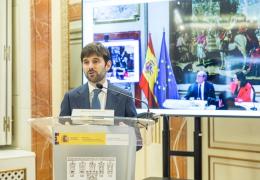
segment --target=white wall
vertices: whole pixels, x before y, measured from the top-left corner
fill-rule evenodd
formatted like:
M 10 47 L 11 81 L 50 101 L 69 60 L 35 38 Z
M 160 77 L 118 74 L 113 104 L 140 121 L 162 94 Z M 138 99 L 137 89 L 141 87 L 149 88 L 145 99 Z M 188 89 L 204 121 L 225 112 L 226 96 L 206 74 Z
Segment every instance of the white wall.
M 29 125 L 28 120 L 31 116 L 31 52 L 30 19 L 31 21 L 30 12 L 30 0 L 17 0 L 13 2 L 13 64 L 13 101 L 14 139 L 14 145 L 19 148 L 29 150 L 31 149 L 31 129 Z
M 164 29 L 165 30 L 166 44 L 169 53 L 169 2 L 155 2 L 153 3 L 149 3 L 148 10 L 148 31 L 151 33 L 155 54 L 157 58 L 159 61 L 160 53 L 162 39 Z M 144 60 L 143 63 L 141 64 L 144 64 Z

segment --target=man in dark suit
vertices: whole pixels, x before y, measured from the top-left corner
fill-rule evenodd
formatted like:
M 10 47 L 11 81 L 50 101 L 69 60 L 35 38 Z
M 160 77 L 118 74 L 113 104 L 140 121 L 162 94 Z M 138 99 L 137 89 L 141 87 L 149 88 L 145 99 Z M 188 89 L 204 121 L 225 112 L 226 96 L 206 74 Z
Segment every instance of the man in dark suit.
M 127 91 L 113 85 L 106 79 L 106 75 L 107 71 L 111 68 L 112 63 L 108 49 L 101 44 L 102 43 L 94 42 L 89 44 L 84 47 L 81 53 L 81 60 L 83 68 L 84 73 L 88 81 L 87 83 L 66 93 L 61 104 L 60 116 L 71 116 L 73 109 L 94 109 L 94 103 L 95 105 L 95 109 L 108 109 L 114 110 L 115 116 L 126 117 L 136 117 L 137 115 L 136 108 L 133 99 L 122 94 L 127 94 L 128 96 L 132 96 L 130 92 Z M 102 84 L 104 88 L 101 90 L 96 87 L 96 83 Z M 139 129 L 136 129 L 136 134 L 140 141 L 140 134 Z M 95 91 L 98 91 L 95 101 L 94 99 L 95 95 Z M 96 106 L 96 102 L 98 102 L 98 108 Z M 114 91 L 116 91 L 123 93 L 121 94 Z
M 93 90 L 96 89 L 96 83 L 102 84 L 104 88 L 101 91 L 98 95 L 98 98 L 100 102 L 100 109 L 113 109 L 115 112 L 115 116 L 130 117 L 134 117 L 137 115 L 136 110 L 133 99 L 116 92 L 114 91 L 118 91 L 131 96 L 131 94 L 127 91 L 115 86 L 107 81 L 106 76 L 107 71 L 111 68 L 112 63 L 110 59 L 110 55 L 108 50 L 101 43 L 97 43 L 93 42 L 84 47 L 81 53 L 81 61 L 83 66 L 83 70 L 88 82 L 85 84 L 66 93 L 61 104 L 61 109 L 60 116 L 70 116 L 73 109 L 91 109 L 91 103 L 93 96 Z
M 202 71 L 199 71 L 197 74 L 196 83 L 191 84 L 188 89 L 187 93 L 184 98 L 188 100 L 189 99 L 192 97 L 196 100 L 208 100 L 208 98 L 215 98 L 215 92 L 213 84 L 207 81 L 207 76 L 206 72 Z
M 131 93 L 118 87 L 117 87 L 110 83 L 107 83 L 108 90 L 104 89 L 101 91 L 106 91 L 107 94 L 106 103 L 103 109 L 110 109 L 114 110 L 115 114 L 115 116 L 124 117 L 134 117 L 137 115 L 134 103 L 132 99 L 116 92 L 110 90 L 113 90 L 121 92 L 130 96 L 131 96 Z M 65 94 L 61 105 L 61 109 L 60 116 L 70 116 L 72 112 L 73 109 L 91 109 L 89 93 L 90 95 L 89 84 L 90 82 L 87 83 L 77 88 L 70 91 Z M 107 86 L 102 85 L 105 87 Z M 102 104 L 101 107 L 102 109 Z

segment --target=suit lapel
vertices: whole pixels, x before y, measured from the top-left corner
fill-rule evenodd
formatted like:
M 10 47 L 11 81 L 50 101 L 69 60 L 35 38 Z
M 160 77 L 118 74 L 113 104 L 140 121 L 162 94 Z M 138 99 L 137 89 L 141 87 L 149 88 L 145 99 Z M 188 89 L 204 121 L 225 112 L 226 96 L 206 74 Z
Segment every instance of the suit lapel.
M 109 90 L 114 88 L 113 87 L 110 83 L 108 83 L 107 98 L 106 102 L 106 106 L 105 109 L 116 109 L 116 107 L 118 103 L 118 94 L 119 93 Z
M 86 83 L 86 84 L 82 86 L 83 87 L 79 89 L 77 93 L 78 93 L 78 95 L 76 99 L 76 103 L 78 107 L 78 108 L 83 109 L 88 109 L 90 108 L 89 93 L 88 83 Z
M 196 83 L 195 86 L 196 97 L 194 97 L 195 99 L 199 97 L 199 91 L 198 86 L 199 88 L 198 83 Z

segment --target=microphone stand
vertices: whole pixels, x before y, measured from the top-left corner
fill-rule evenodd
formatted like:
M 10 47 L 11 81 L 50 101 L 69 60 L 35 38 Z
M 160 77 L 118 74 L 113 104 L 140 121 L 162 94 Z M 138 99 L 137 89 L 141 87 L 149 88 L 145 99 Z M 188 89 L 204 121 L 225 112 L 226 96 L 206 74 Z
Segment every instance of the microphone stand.
M 130 98 L 134 100 L 136 100 L 146 105 L 147 109 L 147 112 L 141 113 L 137 115 L 137 118 L 142 118 L 151 119 L 157 122 L 158 119 L 154 119 L 154 117 L 153 119 L 154 113 L 151 113 L 150 110 L 149 105 L 144 101 L 140 99 L 136 98 L 133 97 L 129 95 L 116 90 L 104 87 L 102 84 L 98 83 L 97 82 L 96 86 L 98 89 L 102 89 L 105 88 L 105 89 L 113 91 L 118 93 L 122 95 Z M 139 122 L 138 122 L 138 123 L 142 124 Z M 145 125 L 144 127 L 146 127 Z

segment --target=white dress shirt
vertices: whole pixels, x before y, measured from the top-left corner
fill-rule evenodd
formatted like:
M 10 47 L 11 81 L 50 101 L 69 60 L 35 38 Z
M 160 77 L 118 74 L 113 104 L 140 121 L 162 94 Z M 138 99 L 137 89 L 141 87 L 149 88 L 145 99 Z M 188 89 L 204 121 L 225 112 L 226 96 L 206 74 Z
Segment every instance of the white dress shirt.
M 108 87 L 108 83 L 106 80 L 105 83 L 104 82 L 103 87 L 106 87 L 102 89 L 101 90 L 101 91 L 98 96 L 100 102 L 101 108 L 101 109 L 105 109 L 107 94 L 107 90 L 106 88 Z M 89 89 L 89 96 L 90 104 L 92 104 L 92 102 L 91 102 L 94 95 L 94 94 L 93 90 L 96 89 L 98 89 L 92 85 L 93 84 L 88 83 Z

